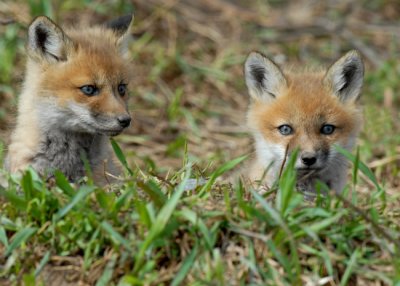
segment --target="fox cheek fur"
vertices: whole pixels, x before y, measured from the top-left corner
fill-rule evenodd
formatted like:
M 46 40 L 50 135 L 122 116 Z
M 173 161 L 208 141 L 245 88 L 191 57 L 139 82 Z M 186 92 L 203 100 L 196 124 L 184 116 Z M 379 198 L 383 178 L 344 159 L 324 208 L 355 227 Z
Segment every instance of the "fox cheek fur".
M 45 17 L 38 17 L 29 28 L 29 36 L 28 53 L 33 63 L 42 72 L 40 97 L 37 102 L 40 113 L 39 118 L 46 123 L 54 123 L 54 127 L 59 127 L 70 131 L 96 133 L 104 133 L 108 135 L 116 135 L 129 125 L 130 119 L 126 104 L 126 97 L 122 99 L 119 90 L 121 84 L 125 85 L 129 77 L 128 70 L 121 55 L 124 44 L 122 41 L 125 36 L 116 34 L 116 39 L 107 46 L 107 42 L 104 43 L 105 48 L 95 47 L 90 47 L 91 43 L 86 43 L 81 34 L 74 31 L 70 32 L 71 37 L 63 32 L 58 26 Z M 78 38 L 78 43 L 74 39 Z
M 5 166 L 12 172 L 26 169 L 30 164 L 37 172 L 51 176 L 57 168 L 73 181 L 83 177 L 85 172 L 82 160 L 82 153 L 86 156 L 95 177 L 100 183 L 105 182 L 104 173 L 118 175 L 119 171 L 114 165 L 109 144 L 108 136 L 117 135 L 130 125 L 131 119 L 127 106 L 128 88 L 131 75 L 131 68 L 126 52 L 133 20 L 133 16 L 127 16 L 106 26 L 80 27 L 63 30 L 48 18 L 42 16 L 35 19 L 29 27 L 27 49 L 28 58 L 25 81 L 19 100 L 17 124 L 12 135 Z
M 324 182 L 332 189 L 339 192 L 343 189 L 346 181 L 347 161 L 336 149 L 335 144 L 351 151 L 362 125 L 361 109 L 359 105 L 359 98 L 363 80 L 364 69 L 362 59 L 356 51 L 350 51 L 338 60 L 325 71 L 305 72 L 282 71 L 277 65 L 260 53 L 254 52 L 249 55 L 246 61 L 244 69 L 246 83 L 251 99 L 249 110 L 247 114 L 248 124 L 253 135 L 255 143 L 256 157 L 248 177 L 253 180 L 260 180 L 265 175 L 263 183 L 270 187 L 276 179 L 286 156 L 297 148 L 299 152 L 295 167 L 298 171 L 299 176 L 306 174 L 310 177 L 306 183 L 302 182 L 300 189 L 307 191 L 315 191 L 314 185 L 317 180 Z

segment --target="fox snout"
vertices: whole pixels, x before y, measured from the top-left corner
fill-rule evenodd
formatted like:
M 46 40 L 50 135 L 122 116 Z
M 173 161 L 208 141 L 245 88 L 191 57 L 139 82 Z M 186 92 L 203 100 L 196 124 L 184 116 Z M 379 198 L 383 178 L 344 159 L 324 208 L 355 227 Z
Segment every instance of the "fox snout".
M 317 161 L 317 157 L 316 154 L 308 152 L 304 152 L 300 157 L 302 164 L 308 167 L 310 167 L 314 165 Z
M 308 151 L 300 151 L 297 161 L 296 166 L 296 168 L 301 170 L 308 169 L 323 169 L 326 164 L 327 159 L 329 155 L 325 152 L 321 151 L 312 151 L 314 152 Z
M 115 115 L 111 117 L 107 116 L 101 116 L 97 117 L 98 129 L 99 132 L 104 134 L 113 136 L 117 135 L 122 132 L 125 128 L 129 127 L 132 120 L 132 116 L 128 113 L 124 113 L 122 114 Z
M 120 126 L 123 128 L 125 128 L 129 126 L 131 122 L 131 116 L 129 115 L 122 115 L 117 117 L 117 121 L 118 121 Z
M 111 115 L 99 114 L 97 113 L 92 115 L 88 121 L 82 122 L 85 126 L 89 126 L 89 128 L 93 128 L 92 133 L 99 133 L 104 134 L 110 136 L 115 136 L 121 133 L 125 128 L 129 127 L 132 120 L 131 114 L 127 113 L 122 113 Z

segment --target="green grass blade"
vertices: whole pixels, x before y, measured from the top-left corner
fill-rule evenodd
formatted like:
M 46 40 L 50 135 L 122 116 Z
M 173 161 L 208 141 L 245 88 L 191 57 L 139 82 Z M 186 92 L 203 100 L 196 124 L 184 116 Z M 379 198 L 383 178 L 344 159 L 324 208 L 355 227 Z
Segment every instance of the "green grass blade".
M 349 279 L 357 262 L 357 259 L 360 253 L 359 249 L 357 247 L 351 256 L 350 259 L 348 263 L 345 271 L 340 282 L 340 286 L 344 286 L 348 284 L 347 283 Z
M 0 195 L 7 199 L 14 207 L 21 211 L 26 211 L 27 209 L 28 204 L 26 200 L 23 197 L 19 196 L 13 192 L 12 191 L 8 191 L 3 188 L 0 185 Z
M 167 200 L 167 196 L 163 193 L 159 187 L 154 181 L 151 180 L 147 182 L 138 181 L 137 184 L 152 200 L 155 204 L 159 208 L 163 206 Z
M 110 194 L 106 193 L 106 191 L 102 189 L 96 189 L 95 196 L 96 196 L 96 200 L 100 207 L 104 210 L 108 212 L 114 205 L 115 203 L 115 198 L 113 193 Z
M 185 190 L 185 186 L 190 176 L 190 171 L 189 167 L 185 174 L 184 178 L 170 198 L 163 207 L 162 207 L 157 216 L 154 223 L 153 223 L 145 240 L 141 246 L 138 253 L 135 264 L 134 270 L 135 274 L 141 266 L 146 251 L 153 241 L 164 229 L 168 222 L 180 199 Z
M 357 158 L 347 150 L 337 145 L 335 145 L 335 148 L 341 153 L 349 160 L 354 164 L 358 163 L 357 164 L 361 172 L 368 177 L 378 190 L 382 189 L 381 188 L 373 172 L 369 169 L 367 165 L 366 165 L 361 161 L 356 162 L 357 160 Z
M 287 216 L 289 206 L 291 202 L 295 199 L 298 194 L 295 189 L 296 181 L 296 171 L 294 167 L 297 158 L 298 152 L 297 148 L 291 155 L 283 173 L 279 181 L 279 186 L 276 203 L 276 208 L 280 211 L 283 216 Z
M 75 206 L 86 198 L 89 194 L 95 190 L 95 188 L 93 187 L 86 186 L 82 186 L 68 204 L 61 209 L 55 214 L 53 218 L 55 222 L 59 221 L 62 218 Z
M 343 217 L 344 213 L 345 212 L 339 212 L 333 216 L 320 220 L 306 227 L 307 229 L 307 231 L 311 231 L 312 232 L 317 233 L 322 230 L 332 225 L 338 221 Z M 296 237 L 302 236 L 305 232 L 306 231 L 302 229 L 293 235 Z
M 7 249 L 9 246 L 8 239 L 4 228 L 3 226 L 0 226 L 0 241 Z
M 76 193 L 74 189 L 71 185 L 70 183 L 62 172 L 58 170 L 56 170 L 54 174 L 56 182 L 56 185 L 66 194 L 70 197 L 74 196 Z
M 278 211 L 273 208 L 264 198 L 253 189 L 249 189 L 254 197 L 260 204 L 266 212 L 282 229 L 286 234 L 289 242 L 291 253 L 291 258 L 292 262 L 291 269 L 293 269 L 294 273 L 288 273 L 292 278 L 293 282 L 299 282 L 300 276 L 300 263 L 298 255 L 296 243 L 292 233 Z
M 37 229 L 38 228 L 30 227 L 26 227 L 17 232 L 13 237 L 9 246 L 6 251 L 5 256 L 7 256 L 11 253 L 23 243 L 29 239 L 32 235 L 36 233 Z
M 170 285 L 172 286 L 176 286 L 181 285 L 182 280 L 183 281 L 187 274 L 190 270 L 197 256 L 198 252 L 198 245 L 196 244 L 192 251 L 187 255 L 183 261 L 181 266 Z
M 21 185 L 24 192 L 25 198 L 28 202 L 33 196 L 33 185 L 32 178 L 30 170 L 27 170 L 23 175 L 21 182 Z
M 34 275 L 36 276 L 34 277 L 37 277 L 43 269 L 48 262 L 50 258 L 51 253 L 50 249 L 49 251 L 47 251 L 45 255 L 44 255 L 35 271 Z
M 126 159 L 126 158 L 118 144 L 113 138 L 110 138 L 110 141 L 115 154 L 130 176 L 133 176 L 133 172 L 130 168 Z
M 355 186 L 357 185 L 358 177 L 358 173 L 360 160 L 359 155 L 359 148 L 357 148 L 356 155 L 354 159 L 353 167 L 352 182 L 353 186 Z
M 104 221 L 100 224 L 103 230 L 104 230 L 111 236 L 112 240 L 118 244 L 123 246 L 130 251 L 132 251 L 131 245 L 130 245 L 129 241 L 124 238 L 121 234 L 114 230 L 114 228 L 106 221 Z
M 217 178 L 226 172 L 234 168 L 248 157 L 249 156 L 245 155 L 234 159 L 230 161 L 225 163 L 221 166 L 214 172 L 213 173 L 210 178 L 207 182 L 202 188 L 199 193 L 202 194 L 209 191 L 215 182 Z
M 119 211 L 123 206 L 126 201 L 129 201 L 130 196 L 131 197 L 135 190 L 132 186 L 131 188 L 127 190 L 118 197 L 113 206 L 113 211 Z
M 112 278 L 113 274 L 117 259 L 117 255 L 114 254 L 109 261 L 106 266 L 103 273 L 95 285 L 98 286 L 104 286 L 111 285 L 109 284 Z
M 141 224 L 143 224 L 148 228 L 150 228 L 152 224 L 152 219 L 147 208 L 145 203 L 141 200 L 139 199 L 135 199 L 134 202 L 135 207 L 138 215 L 140 219 Z

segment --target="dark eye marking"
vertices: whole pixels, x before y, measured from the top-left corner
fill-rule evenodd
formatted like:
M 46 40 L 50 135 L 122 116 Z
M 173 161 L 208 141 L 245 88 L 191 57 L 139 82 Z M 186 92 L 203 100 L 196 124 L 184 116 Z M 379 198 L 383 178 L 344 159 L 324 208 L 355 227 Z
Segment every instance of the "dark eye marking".
M 121 97 L 125 96 L 127 88 L 127 84 L 119 84 L 118 87 L 118 93 L 119 93 Z
M 321 134 L 325 135 L 329 135 L 333 133 L 335 131 L 336 127 L 333 125 L 329 124 L 325 124 L 321 127 L 320 132 Z
M 285 124 L 280 126 L 279 125 L 278 129 L 281 134 L 285 136 L 293 134 L 294 130 L 293 129 L 290 125 Z
M 83 94 L 87 95 L 88 96 L 94 96 L 99 94 L 100 90 L 99 88 L 94 85 L 84 85 L 79 88 Z

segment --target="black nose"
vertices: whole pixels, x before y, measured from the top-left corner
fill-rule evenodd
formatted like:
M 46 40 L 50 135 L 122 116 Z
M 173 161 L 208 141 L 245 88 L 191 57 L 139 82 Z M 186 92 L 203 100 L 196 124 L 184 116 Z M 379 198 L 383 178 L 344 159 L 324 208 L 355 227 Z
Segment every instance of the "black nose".
M 122 115 L 124 116 L 120 116 L 117 118 L 120 125 L 120 126 L 124 128 L 129 126 L 131 121 L 131 117 L 128 115 Z
M 316 163 L 317 159 L 315 156 L 309 155 L 305 155 L 301 157 L 301 159 L 304 165 L 309 166 L 311 166 Z

